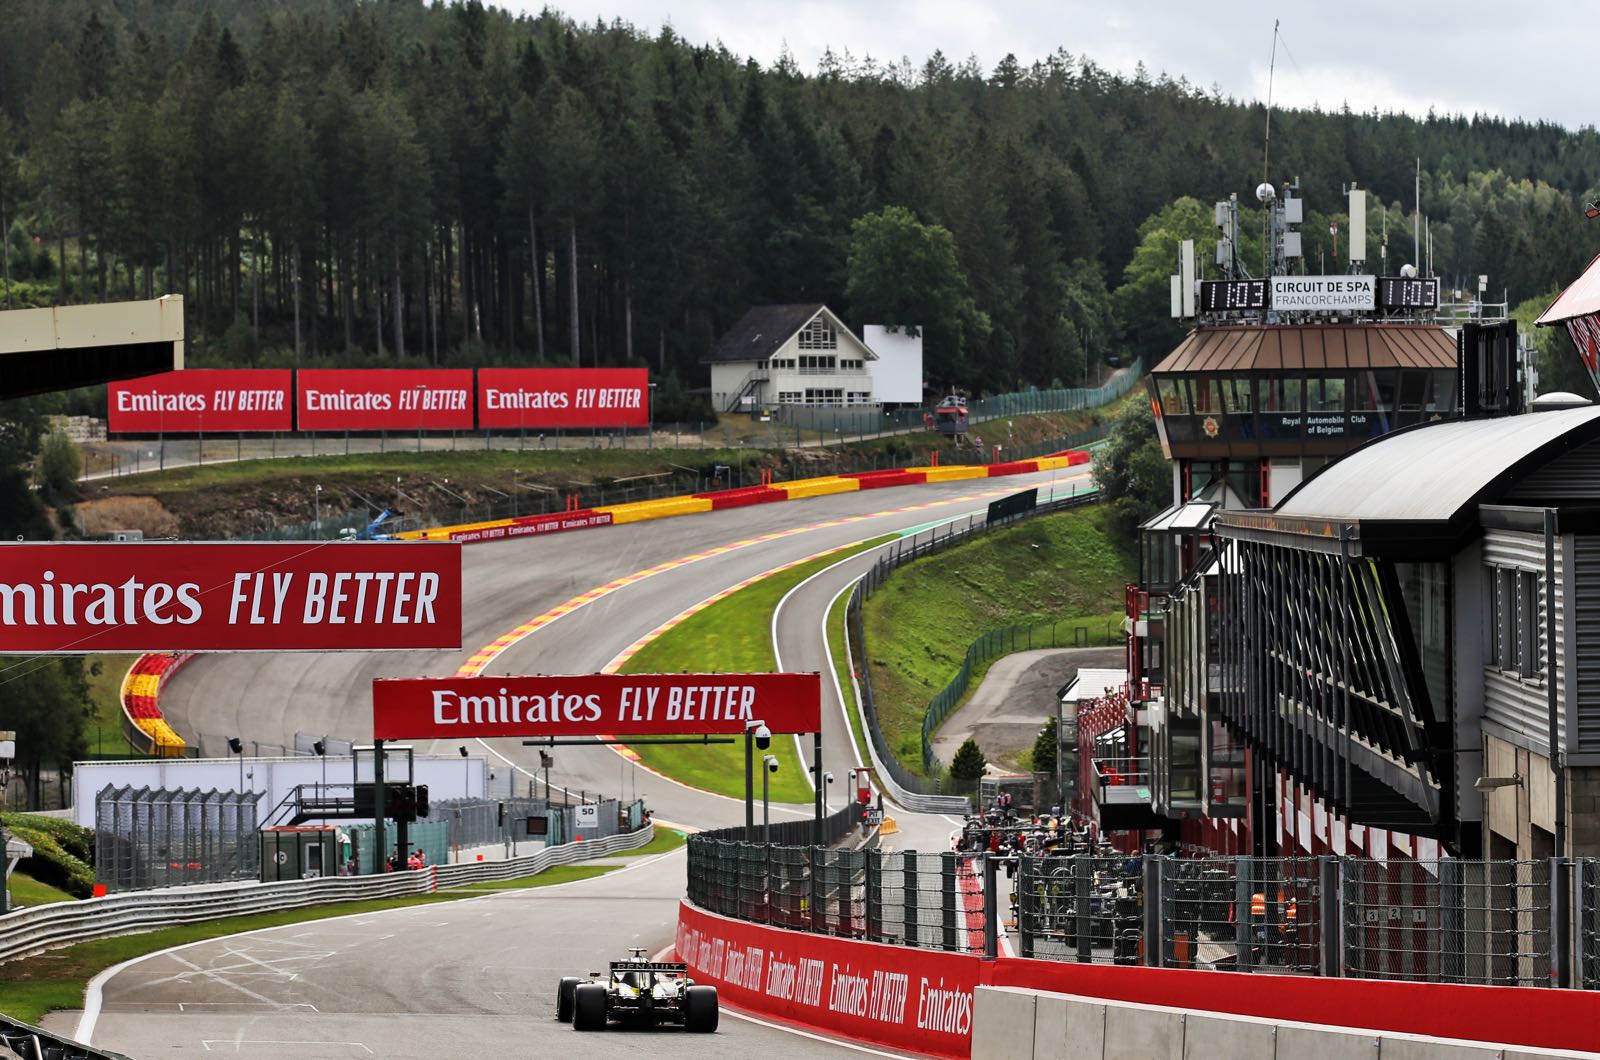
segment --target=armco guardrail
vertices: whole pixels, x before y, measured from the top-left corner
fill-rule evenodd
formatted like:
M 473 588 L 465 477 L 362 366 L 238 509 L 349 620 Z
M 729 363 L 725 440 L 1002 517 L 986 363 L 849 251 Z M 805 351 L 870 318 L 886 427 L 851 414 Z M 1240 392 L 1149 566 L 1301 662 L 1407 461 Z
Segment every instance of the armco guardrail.
M 0 1015 L 0 1057 L 14 1056 L 29 1060 L 131 1060 L 123 1054 L 94 1048 L 52 1034 L 40 1028 Z
M 857 697 L 868 738 L 869 752 L 880 779 L 898 803 L 918 812 L 961 813 L 970 809 L 966 795 L 947 793 L 938 777 L 942 767 L 927 749 L 932 731 L 925 723 L 923 737 L 925 775 L 914 774 L 900 762 L 881 731 L 870 671 L 865 661 L 871 657 L 866 645 L 862 612 L 863 603 L 897 567 L 918 558 L 939 552 L 990 530 L 1002 528 L 1017 521 L 1092 504 L 1098 500 L 1098 492 L 1091 490 L 1044 504 L 995 523 L 969 518 L 965 525 L 950 524 L 908 537 L 883 550 L 879 561 L 854 585 L 846 607 L 846 657 L 850 670 L 856 677 Z M 954 700 L 944 706 L 947 714 Z
M 59 946 L 152 928 L 331 903 L 407 896 L 470 883 L 532 875 L 548 867 L 632 850 L 653 839 L 653 825 L 634 832 L 544 849 L 529 856 L 503 861 L 434 866 L 427 869 L 358 877 L 332 877 L 277 883 L 224 884 L 121 894 L 75 902 L 62 902 L 30 908 L 0 917 L 0 961 L 33 955 Z

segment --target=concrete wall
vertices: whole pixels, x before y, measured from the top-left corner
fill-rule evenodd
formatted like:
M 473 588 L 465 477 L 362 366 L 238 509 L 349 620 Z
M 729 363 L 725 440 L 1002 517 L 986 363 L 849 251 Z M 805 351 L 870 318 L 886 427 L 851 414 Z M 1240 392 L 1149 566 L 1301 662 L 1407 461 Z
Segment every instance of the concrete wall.
M 1593 1056 L 1597 1054 L 1476 1043 L 1385 1032 L 1373 1032 L 1221 1014 L 1188 1012 L 1179 1009 L 1004 987 L 979 986 L 975 991 L 971 1056 L 976 1060 L 993 1058 L 1055 1060 L 1312 1060 L 1529 1060 L 1536 1058 Z

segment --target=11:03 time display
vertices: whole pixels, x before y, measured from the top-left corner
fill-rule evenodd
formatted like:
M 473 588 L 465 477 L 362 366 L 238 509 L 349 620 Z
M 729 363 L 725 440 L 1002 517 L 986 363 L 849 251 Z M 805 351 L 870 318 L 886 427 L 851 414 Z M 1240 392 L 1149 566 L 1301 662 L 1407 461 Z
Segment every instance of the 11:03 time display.
M 1200 285 L 1200 312 L 1220 312 L 1258 310 L 1265 309 L 1267 302 L 1267 284 L 1265 280 L 1230 280 L 1226 281 L 1203 281 Z

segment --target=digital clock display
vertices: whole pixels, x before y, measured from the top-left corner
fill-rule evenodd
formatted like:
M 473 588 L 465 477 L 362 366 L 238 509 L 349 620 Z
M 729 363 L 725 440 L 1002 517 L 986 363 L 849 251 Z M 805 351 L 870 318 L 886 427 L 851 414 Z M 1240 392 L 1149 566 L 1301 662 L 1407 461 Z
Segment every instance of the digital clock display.
M 1438 306 L 1438 279 L 1384 277 L 1379 279 L 1378 307 L 1382 310 L 1432 309 Z
M 1263 280 L 1231 280 L 1227 281 L 1201 281 L 1200 311 L 1204 313 L 1261 310 L 1266 309 L 1267 295 L 1267 283 Z

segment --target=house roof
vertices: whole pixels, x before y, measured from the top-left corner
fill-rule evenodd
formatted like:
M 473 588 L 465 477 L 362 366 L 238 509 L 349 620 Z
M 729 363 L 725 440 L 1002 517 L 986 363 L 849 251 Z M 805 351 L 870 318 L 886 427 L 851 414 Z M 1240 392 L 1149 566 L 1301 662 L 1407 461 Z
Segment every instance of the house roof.
M 1455 341 L 1444 329 L 1431 325 L 1384 324 L 1380 325 L 1254 325 L 1196 328 L 1152 370 L 1155 374 L 1189 372 L 1300 371 L 1314 374 L 1323 370 L 1407 367 L 1417 368 L 1455 369 L 1457 362 Z
M 1128 671 L 1124 669 L 1095 668 L 1079 668 L 1075 677 L 1061 692 L 1060 698 L 1062 702 L 1079 702 L 1085 699 L 1097 699 L 1103 697 L 1107 688 L 1122 688 L 1128 681 Z
M 1530 472 L 1570 450 L 1600 435 L 1600 407 L 1589 407 L 1484 419 L 1441 421 L 1393 432 L 1360 448 L 1318 472 L 1286 496 L 1273 514 L 1349 521 L 1448 522 L 1469 506 L 1498 501 Z
M 1600 313 L 1600 256 L 1597 256 L 1577 279 L 1560 293 L 1555 300 L 1535 322 L 1539 325 L 1553 325 L 1577 317 Z
M 755 306 L 750 309 L 718 339 L 702 363 L 763 360 L 775 353 L 785 342 L 826 307 L 820 303 Z

